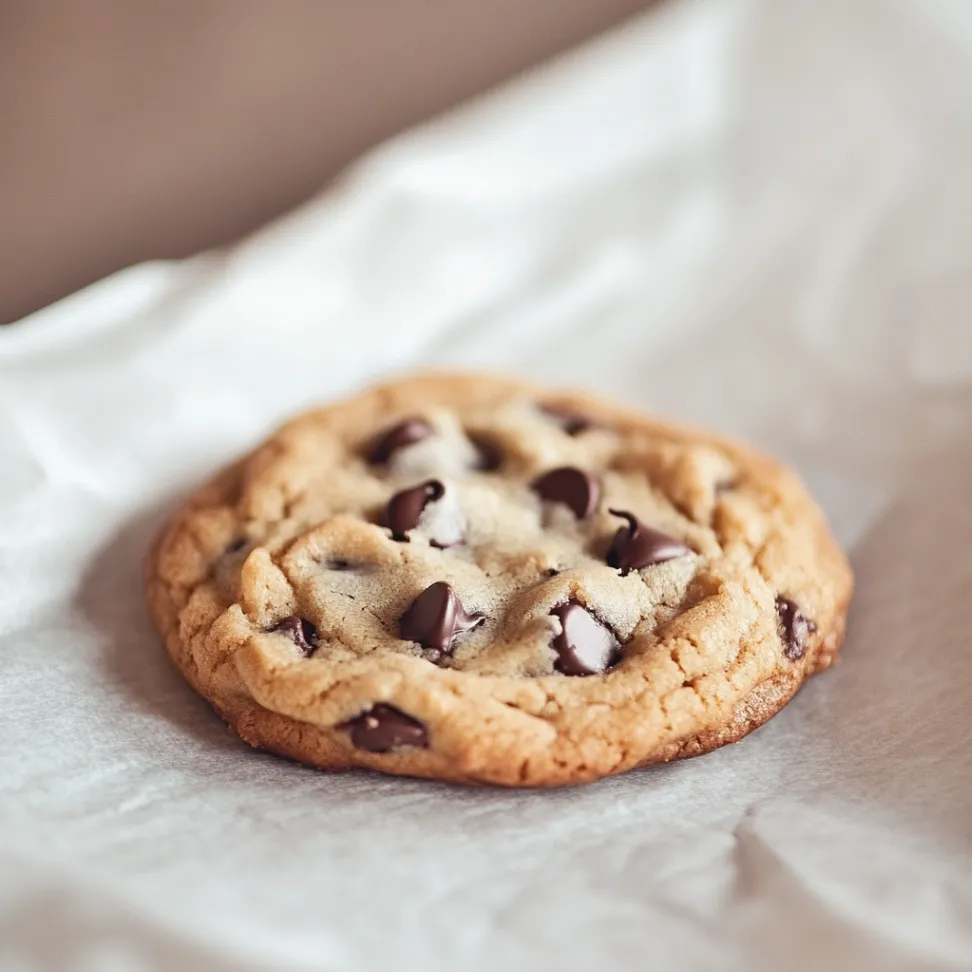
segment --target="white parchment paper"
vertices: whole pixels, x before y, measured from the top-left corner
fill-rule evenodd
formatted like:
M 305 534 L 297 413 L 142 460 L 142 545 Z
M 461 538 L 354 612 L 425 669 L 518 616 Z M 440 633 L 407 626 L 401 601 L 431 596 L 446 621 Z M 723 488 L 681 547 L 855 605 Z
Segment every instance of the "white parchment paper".
M 972 7 L 967 0 L 678 0 L 480 104 L 384 147 L 304 210 L 225 253 L 132 269 L 0 332 L 0 968 L 14 970 L 558 970 L 954 970 L 972 967 Z M 609 394 L 635 405 L 748 438 L 797 465 L 819 497 L 851 552 L 860 583 L 844 660 L 753 737 L 710 756 L 581 788 L 545 793 L 474 790 L 360 774 L 328 776 L 244 749 L 168 665 L 143 608 L 141 564 L 152 535 L 183 491 L 297 410 L 393 371 L 429 365 L 488 367 Z

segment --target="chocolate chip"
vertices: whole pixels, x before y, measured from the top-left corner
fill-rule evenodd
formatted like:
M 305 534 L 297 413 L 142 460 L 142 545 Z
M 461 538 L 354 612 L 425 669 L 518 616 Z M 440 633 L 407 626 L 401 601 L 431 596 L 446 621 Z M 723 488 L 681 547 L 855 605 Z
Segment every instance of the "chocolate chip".
M 532 489 L 545 501 L 565 503 L 580 520 L 588 518 L 596 511 L 600 496 L 600 484 L 596 479 L 583 471 L 574 467 L 560 467 L 544 474 L 532 483 Z
M 409 746 L 417 748 L 427 748 L 428 740 L 425 727 L 419 722 L 390 705 L 380 703 L 375 705 L 368 711 L 343 724 L 341 728 L 348 731 L 351 741 L 356 748 L 375 753 L 384 753 L 400 747 Z
M 484 620 L 484 615 L 477 613 L 467 613 L 451 586 L 445 582 L 436 582 L 424 590 L 400 619 L 401 637 L 446 654 L 450 653 L 456 636 L 473 629 Z
M 248 540 L 245 538 L 237 538 L 226 547 L 224 552 L 224 556 L 234 555 L 244 549 L 248 544 Z
M 416 443 L 434 434 L 434 429 L 428 422 L 420 418 L 408 418 L 397 424 L 387 431 L 374 442 L 369 453 L 370 462 L 378 464 L 387 462 L 396 451 Z
M 665 562 L 691 553 L 691 549 L 681 541 L 643 524 L 632 514 L 624 510 L 608 509 L 611 514 L 627 520 L 629 526 L 618 529 L 605 560 L 610 566 L 621 569 L 622 576 L 626 576 L 630 571 Z
M 734 490 L 738 487 L 738 481 L 733 478 L 724 478 L 716 482 L 714 489 L 714 493 L 716 497 L 720 497 Z
M 776 599 L 776 607 L 781 637 L 784 645 L 784 655 L 791 660 L 799 660 L 805 654 L 808 644 L 809 637 L 818 630 L 816 624 L 801 613 L 796 603 L 787 598 L 781 596 Z
M 603 673 L 620 659 L 620 645 L 613 632 L 594 617 L 589 611 L 576 601 L 571 601 L 554 609 L 552 613 L 560 619 L 562 631 L 554 638 L 552 644 L 559 657 L 554 667 L 565 675 L 582 676 Z
M 493 472 L 501 468 L 503 461 L 503 452 L 501 446 L 494 440 L 482 434 L 467 432 L 467 436 L 477 450 L 477 458 L 475 468 L 484 472 Z
M 287 635 L 306 656 L 310 656 L 319 645 L 319 638 L 315 625 L 307 619 L 292 615 L 280 621 L 272 630 L 279 633 Z
M 539 410 L 557 422 L 568 436 L 576 436 L 590 428 L 595 427 L 597 423 L 588 416 L 579 413 L 565 406 L 554 404 L 540 404 Z
M 325 565 L 326 569 L 334 571 L 343 571 L 350 570 L 352 566 L 351 562 L 342 558 L 334 558 L 328 560 Z
M 443 484 L 437 480 L 429 480 L 420 485 L 397 493 L 390 500 L 385 511 L 384 522 L 391 529 L 393 540 L 408 542 L 407 531 L 414 529 L 427 505 L 442 498 L 445 492 Z

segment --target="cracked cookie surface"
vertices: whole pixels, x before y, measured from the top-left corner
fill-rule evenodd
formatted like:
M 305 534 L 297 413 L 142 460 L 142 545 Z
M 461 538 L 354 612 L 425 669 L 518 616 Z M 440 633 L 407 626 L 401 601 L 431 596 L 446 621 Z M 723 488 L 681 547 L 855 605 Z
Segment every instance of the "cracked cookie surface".
M 467 375 L 437 375 L 394 382 L 301 417 L 194 494 L 157 543 L 149 563 L 148 600 L 169 652 L 188 680 L 247 742 L 328 769 L 368 766 L 387 772 L 457 781 L 521 785 L 557 785 L 588 780 L 658 761 L 698 754 L 742 737 L 778 711 L 809 675 L 830 665 L 840 647 L 852 583 L 850 569 L 817 507 L 794 474 L 746 447 L 644 418 L 585 395 L 540 390 L 516 381 Z

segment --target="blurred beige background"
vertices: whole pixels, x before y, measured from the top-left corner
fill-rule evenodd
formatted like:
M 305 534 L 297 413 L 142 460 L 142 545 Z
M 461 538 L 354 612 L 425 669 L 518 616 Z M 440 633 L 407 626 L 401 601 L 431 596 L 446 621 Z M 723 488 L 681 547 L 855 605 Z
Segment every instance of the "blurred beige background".
M 0 322 L 7 322 L 120 267 L 148 258 L 177 257 L 230 240 L 311 195 L 353 158 L 375 142 L 493 84 L 649 5 L 645 0 L 217 0 L 5 0 L 0 3 Z

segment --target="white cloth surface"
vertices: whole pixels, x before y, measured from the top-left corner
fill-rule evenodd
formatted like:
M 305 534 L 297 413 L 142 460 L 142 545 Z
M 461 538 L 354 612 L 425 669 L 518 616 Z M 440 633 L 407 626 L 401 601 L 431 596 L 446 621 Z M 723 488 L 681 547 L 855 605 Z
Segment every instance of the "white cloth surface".
M 972 4 L 963 0 L 677 0 L 467 109 L 384 146 L 306 208 L 225 252 L 126 271 L 0 332 L 0 969 L 6 970 L 417 970 L 952 970 L 972 968 L 972 120 Z M 184 491 L 305 405 L 350 392 L 380 375 L 429 366 L 495 369 L 606 393 L 636 406 L 747 438 L 797 465 L 851 551 L 859 585 L 844 659 L 753 737 L 703 758 L 555 793 L 477 790 L 356 773 L 332 777 L 245 749 L 172 670 L 146 617 L 141 564 L 153 534 Z

